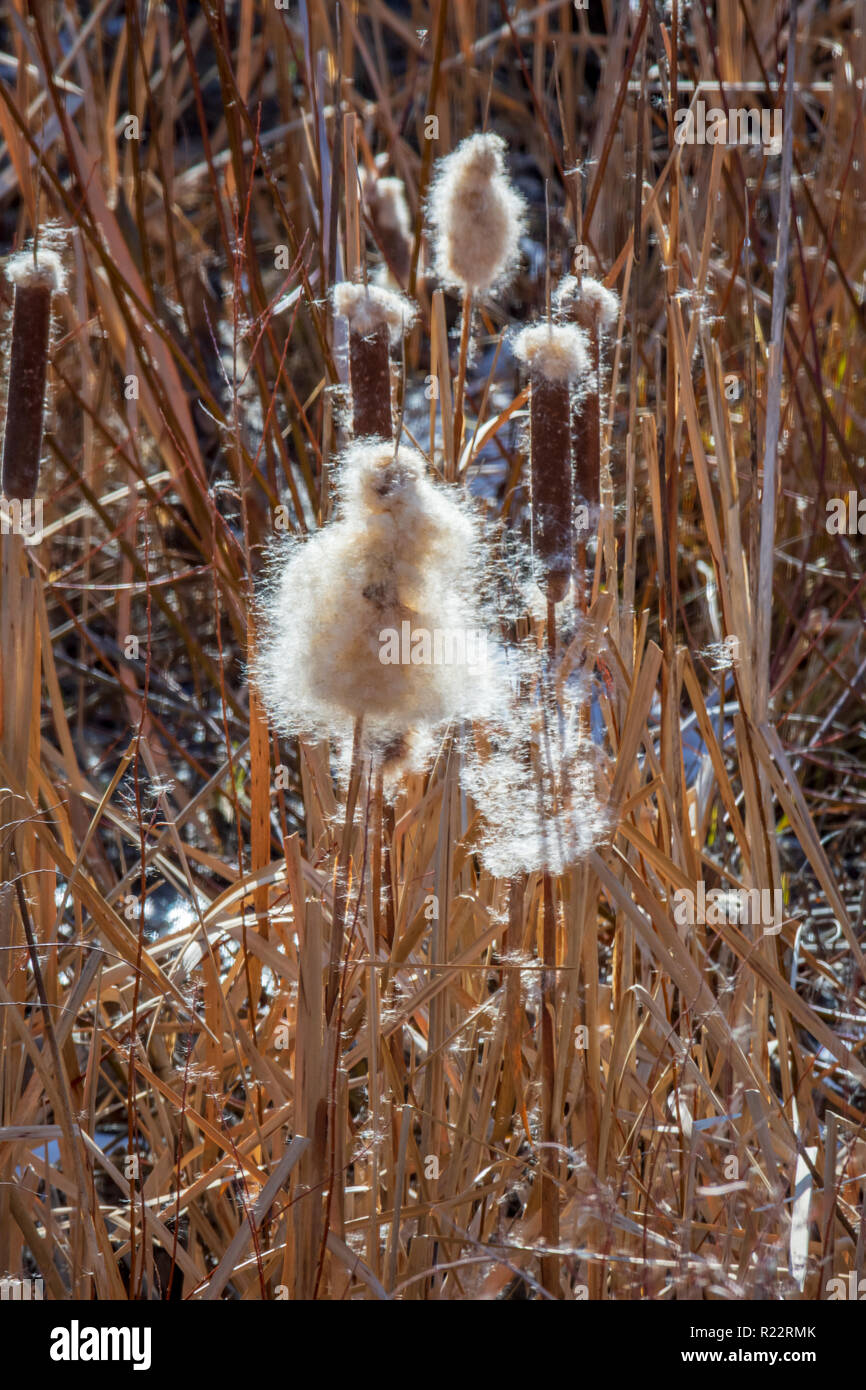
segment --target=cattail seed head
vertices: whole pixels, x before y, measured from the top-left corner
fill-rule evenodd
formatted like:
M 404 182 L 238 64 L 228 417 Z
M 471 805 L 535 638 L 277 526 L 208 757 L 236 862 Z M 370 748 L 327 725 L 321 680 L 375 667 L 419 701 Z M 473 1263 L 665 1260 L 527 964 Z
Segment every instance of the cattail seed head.
M 349 320 L 349 364 L 353 409 L 353 430 L 356 438 L 376 436 L 389 439 L 393 432 L 389 346 L 396 344 L 415 319 L 415 308 L 402 296 L 383 287 L 343 282 L 334 286 L 332 293 L 335 312 Z
M 573 416 L 573 443 L 577 494 L 592 512 L 597 511 L 600 500 L 600 412 L 599 401 L 601 341 L 617 320 L 619 312 L 619 299 L 615 292 L 605 287 L 599 280 L 585 275 L 579 283 L 575 277 L 566 276 L 557 288 L 554 299 L 555 311 L 560 319 L 580 325 L 588 336 L 592 370 L 589 388 Z
M 618 295 L 598 280 L 586 275 L 579 281 L 573 276 L 568 275 L 562 279 L 554 294 L 554 311 L 559 320 L 576 322 L 588 332 L 594 328 L 598 329 L 600 336 L 604 336 L 617 322 L 620 304 Z
M 387 328 L 391 345 L 396 346 L 405 332 L 410 328 L 416 317 L 416 307 L 404 296 L 380 286 L 348 282 L 335 284 L 332 290 L 334 309 L 337 314 L 347 318 L 351 330 L 364 338 L 383 325 Z
M 411 224 L 404 183 L 397 177 L 380 177 L 377 173 L 364 170 L 361 176 L 361 182 L 364 204 L 377 241 L 385 257 L 384 280 L 393 280 L 402 289 L 407 285 L 411 266 Z
M 4 497 L 28 500 L 35 497 L 38 485 L 43 426 L 45 390 L 51 318 L 51 296 L 63 283 L 59 259 L 51 251 L 41 250 L 36 258 L 28 251 L 12 258 L 6 267 L 6 274 L 15 286 L 8 388 L 0 489 Z
M 434 243 L 434 266 L 437 274 L 447 286 L 465 293 L 481 293 L 504 281 L 515 266 L 526 215 L 526 205 L 509 180 L 505 171 L 505 142 L 496 134 L 477 134 L 466 139 L 449 155 L 440 161 L 430 192 L 428 208 Z
M 574 536 L 573 499 L 572 411 L 575 400 L 580 398 L 590 368 L 583 331 L 574 325 L 542 323 L 524 329 L 515 342 L 514 353 L 529 369 L 531 383 L 530 406 L 530 453 L 533 547 L 543 575 L 542 585 L 550 601 L 559 602 L 567 592 L 571 574 Z
M 427 478 L 423 459 L 414 449 L 368 440 L 350 447 L 340 471 L 337 518 L 305 542 L 289 543 L 288 557 L 280 560 L 263 611 L 262 636 L 255 677 L 274 722 L 287 733 L 322 734 L 344 731 L 348 722 L 362 717 L 369 748 L 408 747 L 404 736 L 456 717 L 468 717 L 486 707 L 487 653 L 467 642 L 451 661 L 419 660 L 406 647 L 418 632 L 478 633 L 483 625 L 474 597 L 480 552 L 474 519 L 452 492 Z

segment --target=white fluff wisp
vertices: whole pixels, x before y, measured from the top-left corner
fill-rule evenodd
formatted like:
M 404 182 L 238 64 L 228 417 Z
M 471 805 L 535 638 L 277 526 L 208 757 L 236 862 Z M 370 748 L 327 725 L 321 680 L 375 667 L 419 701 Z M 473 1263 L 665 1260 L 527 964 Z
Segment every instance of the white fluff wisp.
M 520 690 L 533 692 L 529 701 L 508 693 L 467 754 L 461 774 L 462 783 L 484 820 L 476 847 L 484 866 L 493 877 L 506 878 L 519 874 L 546 871 L 555 875 L 582 861 L 606 834 L 607 822 L 596 784 L 596 755 L 592 743 L 580 730 L 579 705 L 587 696 L 581 680 L 561 689 L 556 700 L 549 691 L 541 653 L 526 645 L 519 653 L 510 653 Z
M 508 178 L 505 168 L 505 141 L 493 133 L 471 135 L 439 162 L 429 196 L 428 213 L 433 235 L 435 272 L 445 285 L 465 293 L 483 293 L 504 281 L 516 265 L 527 206 Z
M 416 315 L 415 306 L 401 294 L 377 285 L 366 286 L 359 283 L 341 282 L 333 286 L 332 295 L 335 312 L 347 318 L 351 330 L 361 337 L 368 337 L 381 327 L 386 328 L 391 346 L 396 346 L 414 322 Z
M 350 448 L 341 468 L 337 517 L 305 542 L 288 542 L 288 555 L 278 558 L 262 614 L 262 637 L 254 675 L 274 723 L 285 733 L 313 736 L 346 732 L 350 721 L 363 718 L 368 746 L 401 746 L 407 734 L 423 733 L 451 719 L 478 717 L 489 707 L 491 649 L 475 597 L 481 551 L 475 520 L 452 492 L 427 478 L 423 458 L 413 449 L 369 439 Z
M 586 275 L 579 281 L 576 277 L 569 275 L 562 278 L 554 294 L 554 310 L 561 319 L 574 321 L 588 331 L 596 327 L 602 335 L 609 332 L 618 319 L 620 304 L 618 295 L 598 280 Z

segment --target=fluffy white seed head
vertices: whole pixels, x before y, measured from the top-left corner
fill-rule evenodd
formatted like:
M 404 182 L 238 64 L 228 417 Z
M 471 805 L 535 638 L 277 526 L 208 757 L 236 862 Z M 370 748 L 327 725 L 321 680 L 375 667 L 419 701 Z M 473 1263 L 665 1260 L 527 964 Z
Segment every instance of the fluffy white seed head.
M 52 250 L 47 247 L 40 246 L 35 257 L 31 248 L 12 255 L 5 263 L 5 273 L 11 283 L 28 287 L 42 287 L 53 293 L 61 292 L 65 287 L 65 271 L 60 257 Z
M 589 370 L 590 364 L 585 336 L 581 328 L 573 324 L 554 324 L 542 322 L 523 329 L 516 338 L 513 347 L 515 356 L 533 373 L 537 373 L 551 381 L 573 384 L 580 382 Z
M 466 139 L 449 155 L 440 161 L 429 197 L 429 220 L 433 231 L 435 272 L 446 285 L 461 291 L 483 292 L 504 281 L 516 263 L 526 212 L 525 203 L 510 182 L 505 171 L 505 142 L 496 134 L 477 134 Z
M 360 283 L 342 282 L 334 285 L 332 292 L 334 309 L 337 314 L 347 319 L 353 332 L 365 338 L 382 325 L 387 326 L 392 345 L 396 345 L 414 321 L 416 314 L 415 308 L 408 299 L 396 292 L 377 285 L 366 286 Z
M 262 615 L 263 636 L 254 675 L 274 722 L 285 732 L 316 736 L 347 733 L 352 720 L 363 716 L 368 748 L 385 749 L 451 719 L 481 716 L 491 705 L 491 660 L 483 620 L 474 597 L 480 558 L 475 521 L 453 493 L 428 479 L 422 457 L 413 449 L 367 440 L 350 448 L 341 469 L 337 518 L 304 542 L 288 543 L 288 553 L 279 557 Z M 435 661 L 435 633 L 443 634 L 445 660 Z M 427 632 L 432 644 L 425 649 L 417 634 Z
M 585 329 L 589 329 L 596 325 L 602 334 L 609 332 L 618 319 L 620 303 L 616 292 L 604 286 L 602 282 L 586 275 L 578 282 L 577 278 L 569 275 L 563 278 L 554 294 L 554 306 L 558 317 L 573 319 Z

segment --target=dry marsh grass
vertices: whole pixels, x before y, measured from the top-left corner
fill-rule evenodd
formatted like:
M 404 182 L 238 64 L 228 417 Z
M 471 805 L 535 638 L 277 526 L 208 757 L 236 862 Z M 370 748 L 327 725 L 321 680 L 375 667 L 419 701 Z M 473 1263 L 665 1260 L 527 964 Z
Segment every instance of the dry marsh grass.
M 859 0 L 814 5 L 606 3 L 358 0 L 73 6 L 10 0 L 0 23 L 0 222 L 3 251 L 58 255 L 66 277 L 54 293 L 41 473 L 42 539 L 23 534 L 4 495 L 0 578 L 0 1277 L 41 1277 L 47 1299 L 825 1299 L 864 1262 L 866 1055 L 863 516 L 864 364 L 866 12 Z M 408 593 L 433 595 L 429 612 L 483 612 L 493 649 L 488 706 L 473 681 L 373 693 L 362 663 L 332 640 L 366 601 L 399 622 Z M 459 195 L 456 217 L 478 217 L 447 261 L 428 231 L 439 160 L 485 130 L 483 166 L 508 187 Z M 411 448 L 413 462 L 346 521 L 339 479 L 355 423 Z M 680 113 L 699 105 L 780 115 L 781 145 L 679 142 Z M 471 554 L 477 569 L 412 589 L 401 488 L 439 513 L 438 558 Z M 515 354 L 518 332 L 555 317 L 573 366 L 527 370 Z M 538 521 L 549 459 L 576 484 L 574 514 Z M 782 906 L 771 920 L 741 921 L 730 897 L 746 889 Z M 3 276 L 3 378 L 12 382 L 14 284 Z M 314 600 L 309 556 L 343 557 Z M 380 318 L 358 320 L 356 285 L 383 297 Z M 316 729 L 292 721 L 315 674 Z M 418 307 L 415 322 L 392 323 L 398 291 Z M 295 580 L 270 588 L 289 547 Z M 290 693 L 269 722 L 282 668 Z M 497 214 L 502 244 L 476 236 Z

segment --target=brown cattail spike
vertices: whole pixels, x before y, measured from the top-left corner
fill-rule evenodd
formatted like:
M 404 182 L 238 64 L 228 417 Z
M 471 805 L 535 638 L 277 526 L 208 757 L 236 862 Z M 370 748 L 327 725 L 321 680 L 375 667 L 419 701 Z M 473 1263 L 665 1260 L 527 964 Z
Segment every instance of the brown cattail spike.
M 391 399 L 390 349 L 414 321 L 414 307 L 400 295 L 379 287 L 344 282 L 333 287 L 333 300 L 336 313 L 347 318 L 349 325 L 349 366 L 353 408 L 353 431 L 355 438 L 374 437 L 390 439 L 393 434 Z
M 17 257 L 6 269 L 15 286 L 7 407 L 0 486 L 3 496 L 9 499 L 29 500 L 35 497 L 38 486 L 42 439 L 47 361 L 50 335 L 51 297 L 60 280 L 56 257 L 43 251 L 35 262 L 31 252 Z
M 530 423 L 531 431 L 531 472 L 533 539 L 534 550 L 544 569 L 547 595 L 552 602 L 560 602 L 568 590 L 573 546 L 572 469 L 570 427 L 569 383 L 546 379 L 540 372 L 533 372 L 531 379 Z
M 530 454 L 533 548 L 542 572 L 541 584 L 551 604 L 563 600 L 570 582 L 574 543 L 573 496 L 572 402 L 583 388 L 589 367 L 584 336 L 578 327 L 543 323 L 522 331 L 515 344 L 515 354 L 530 368 L 531 382 L 530 409 L 531 450 Z
M 578 323 L 588 335 L 591 367 L 591 376 L 586 394 L 575 413 L 573 422 L 576 486 L 578 497 L 592 513 L 597 511 L 600 501 L 600 411 L 599 407 L 601 340 L 616 320 L 619 309 L 618 296 L 593 277 L 584 276 L 581 281 L 569 276 L 563 279 L 556 292 L 555 303 L 558 319 Z
M 371 436 L 391 438 L 393 433 L 390 366 L 389 333 L 386 325 L 381 324 L 364 337 L 350 328 L 349 339 L 349 362 L 353 409 L 353 433 L 356 438 Z
M 403 181 L 395 177 L 381 177 L 365 170 L 361 176 L 364 205 L 377 243 L 385 259 L 385 280 L 392 280 L 397 287 L 404 289 L 408 283 L 411 263 L 411 222 Z

